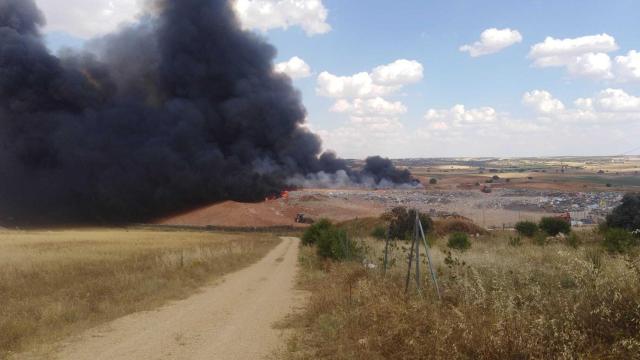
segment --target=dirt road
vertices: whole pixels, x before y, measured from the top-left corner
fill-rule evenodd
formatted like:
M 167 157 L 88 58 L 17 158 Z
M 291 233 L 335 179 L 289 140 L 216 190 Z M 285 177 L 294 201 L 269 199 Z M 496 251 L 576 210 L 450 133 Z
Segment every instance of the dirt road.
M 173 303 L 154 311 L 133 314 L 92 330 L 63 346 L 56 358 L 73 360 L 80 359 L 100 360 L 135 359 L 261 359 L 283 343 L 281 331 L 274 329 L 273 324 L 284 317 L 301 303 L 303 295 L 293 289 L 297 262 L 298 240 L 294 238 L 283 238 L 283 242 L 259 262 L 247 268 L 224 277 L 222 281 L 205 289 L 190 298 Z

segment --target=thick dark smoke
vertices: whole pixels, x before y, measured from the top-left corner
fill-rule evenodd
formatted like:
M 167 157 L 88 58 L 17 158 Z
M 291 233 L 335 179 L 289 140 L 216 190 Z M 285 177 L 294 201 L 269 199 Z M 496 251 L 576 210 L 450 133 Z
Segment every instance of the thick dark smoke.
M 369 176 L 373 178 L 374 182 L 378 184 L 386 181 L 395 184 L 410 184 L 416 182 L 409 171 L 396 168 L 389 159 L 385 159 L 379 156 L 376 156 L 367 158 L 362 174 L 364 176 Z
M 302 126 L 306 114 L 299 95 L 288 77 L 273 72 L 274 48 L 257 35 L 242 31 L 228 2 L 224 0 L 156 0 L 153 14 L 117 33 L 92 41 L 89 52 L 52 55 L 45 46 L 38 30 L 45 20 L 32 0 L 0 0 L 0 219 L 26 223 L 81 222 L 121 222 L 142 221 L 195 206 L 225 199 L 255 201 L 282 189 L 295 174 L 342 173 L 356 179 L 361 175 L 348 171 L 346 163 L 331 153 L 321 154 L 320 139 Z M 377 181 L 408 182 L 410 175 L 397 171 L 383 159 L 375 159 L 364 170 Z

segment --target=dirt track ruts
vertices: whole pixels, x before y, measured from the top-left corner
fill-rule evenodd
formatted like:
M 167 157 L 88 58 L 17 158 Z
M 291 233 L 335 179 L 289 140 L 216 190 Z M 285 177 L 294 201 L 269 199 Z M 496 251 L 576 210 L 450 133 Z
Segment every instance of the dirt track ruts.
M 302 302 L 303 294 L 294 290 L 298 250 L 298 238 L 283 238 L 282 242 L 264 258 L 254 265 L 226 276 L 216 284 L 202 289 L 199 293 L 184 300 L 178 301 L 153 311 L 135 313 L 89 331 L 66 343 L 56 355 L 58 359 L 123 360 L 140 359 L 261 359 L 284 343 L 281 331 L 273 328 L 273 324 L 283 318 Z

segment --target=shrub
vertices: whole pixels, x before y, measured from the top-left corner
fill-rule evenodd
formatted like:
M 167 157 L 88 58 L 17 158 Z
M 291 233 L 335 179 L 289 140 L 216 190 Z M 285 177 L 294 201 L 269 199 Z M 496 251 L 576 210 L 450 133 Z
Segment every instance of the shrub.
M 457 232 L 450 235 L 447 245 L 449 248 L 464 251 L 471 247 L 471 243 L 466 233 Z
M 631 231 L 638 229 L 640 229 L 640 193 L 629 193 L 624 196 L 620 205 L 614 209 L 612 213 L 607 217 L 606 222 L 607 226 L 613 228 L 622 228 Z
M 624 229 L 618 228 L 611 228 L 606 231 L 603 242 L 604 247 L 611 253 L 623 253 L 627 252 L 630 248 L 639 244 L 639 240 L 632 235 L 631 233 Z
M 389 233 L 390 238 L 395 239 L 410 239 L 413 235 L 416 212 L 414 209 L 409 210 L 405 207 L 396 207 L 389 212 L 382 215 L 383 219 L 390 222 Z M 418 213 L 425 235 L 430 232 L 433 226 L 431 218 L 427 215 L 423 213 Z
M 539 228 L 547 234 L 551 236 L 555 236 L 560 233 L 569 234 L 571 231 L 571 225 L 566 221 L 562 219 L 553 217 L 545 217 L 541 219 L 539 224 Z
M 376 226 L 373 230 L 371 234 L 371 236 L 379 240 L 382 240 L 386 238 L 387 230 L 385 227 L 381 226 Z
M 429 182 L 432 185 L 436 185 L 438 182 L 439 181 L 435 178 L 431 178 Z
M 331 228 L 334 225 L 327 219 L 321 219 L 316 223 L 310 226 L 304 233 L 302 239 L 302 244 L 307 246 L 311 245 L 316 244 L 324 232 Z
M 308 245 L 317 245 L 317 252 L 318 256 L 327 259 L 341 260 L 348 259 L 359 256 L 360 250 L 353 241 L 350 240 L 346 230 L 339 228 L 327 219 L 323 219 L 305 231 L 302 240 L 303 244 Z
M 532 237 L 537 233 L 539 229 L 537 224 L 533 222 L 529 221 L 521 221 L 517 223 L 516 222 L 515 228 L 518 233 L 523 236 Z
M 575 232 L 572 232 L 566 239 L 566 245 L 576 249 L 580 246 L 581 242 L 581 240 Z
M 520 246 L 522 240 L 520 236 L 511 237 L 510 235 L 509 240 L 509 245 L 515 247 Z
M 434 223 L 434 230 L 435 234 L 439 236 L 444 236 L 456 232 L 460 232 L 465 233 L 470 235 L 481 234 L 485 234 L 486 230 L 474 223 L 470 220 L 465 218 L 459 217 L 446 218 L 448 219 L 436 220 Z

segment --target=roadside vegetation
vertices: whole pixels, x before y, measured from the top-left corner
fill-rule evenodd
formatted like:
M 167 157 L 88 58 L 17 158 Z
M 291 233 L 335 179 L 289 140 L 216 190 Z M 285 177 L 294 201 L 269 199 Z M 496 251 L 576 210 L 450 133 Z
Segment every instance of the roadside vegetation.
M 253 234 L 249 235 L 200 232 L 145 231 L 141 230 L 101 230 L 68 231 L 0 231 L 0 359 L 11 358 L 11 354 L 26 350 L 46 353 L 48 344 L 81 330 L 136 311 L 154 308 L 169 300 L 183 298 L 216 277 L 251 264 L 261 258 L 281 241 L 275 236 L 266 234 Z
M 305 310 L 289 319 L 287 326 L 295 329 L 286 349 L 277 357 L 287 359 L 517 359 L 588 358 L 635 359 L 640 353 L 640 253 L 638 246 L 628 242 L 636 236 L 630 230 L 617 228 L 615 238 L 608 237 L 610 230 L 592 229 L 567 232 L 563 226 L 548 220 L 540 227 L 535 223 L 520 227 L 517 234 L 509 231 L 480 232 L 453 230 L 447 233 L 435 221 L 430 233 L 431 254 L 437 273 L 442 300 L 438 300 L 426 266 L 421 267 L 425 281 L 422 294 L 413 291 L 405 296 L 404 289 L 409 245 L 403 240 L 392 241 L 388 271 L 384 273 L 381 267 L 385 242 L 368 235 L 352 238 L 364 250 L 358 261 L 336 261 L 317 257 L 315 247 L 306 246 L 302 248 L 300 286 L 312 293 Z M 609 250 L 609 242 L 625 244 L 614 251 Z M 565 237 L 551 236 L 560 226 Z

